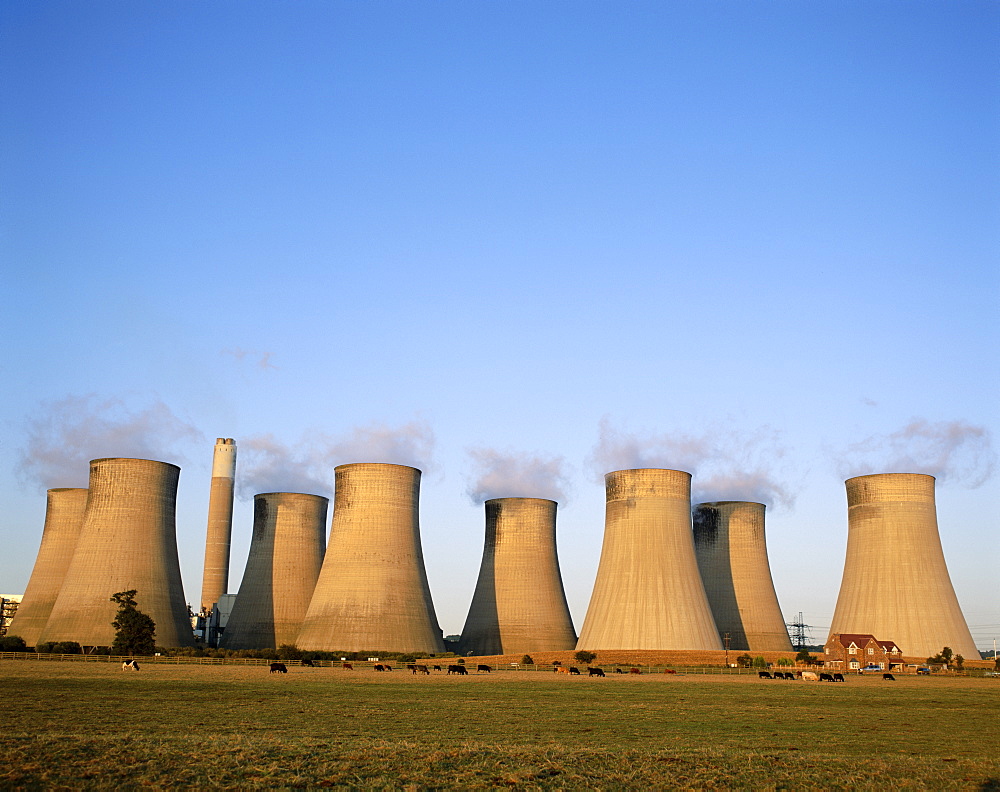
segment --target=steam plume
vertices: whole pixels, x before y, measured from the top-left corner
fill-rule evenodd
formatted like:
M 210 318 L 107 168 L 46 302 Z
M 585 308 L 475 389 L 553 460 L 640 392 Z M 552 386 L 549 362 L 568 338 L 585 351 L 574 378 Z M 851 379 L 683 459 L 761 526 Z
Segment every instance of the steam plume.
M 178 417 L 161 401 L 156 401 L 143 410 L 132 411 L 119 399 L 111 398 L 101 399 L 95 393 L 82 396 L 68 396 L 61 400 L 43 404 L 41 413 L 27 422 L 27 446 L 22 450 L 18 468 L 19 475 L 44 489 L 54 487 L 87 487 L 89 483 L 89 460 L 110 457 L 146 458 L 177 463 L 187 459 L 178 449 L 187 442 L 204 442 L 204 436 L 194 426 Z
M 786 453 L 779 441 L 779 433 L 767 427 L 761 427 L 749 435 L 726 429 L 714 430 L 701 435 L 684 435 L 648 434 L 643 436 L 614 428 L 606 416 L 600 421 L 598 442 L 588 461 L 598 482 L 603 483 L 603 475 L 610 471 L 640 468 L 663 468 L 683 470 L 692 474 L 692 501 L 745 500 L 780 506 L 792 507 L 794 498 L 771 469 Z
M 564 502 L 567 482 L 563 458 L 538 456 L 499 451 L 489 448 L 470 448 L 467 452 L 472 461 L 475 480 L 470 482 L 467 492 L 473 502 L 479 504 L 493 498 L 508 497 L 535 497 Z
M 996 465 L 996 456 L 991 445 L 991 435 L 986 428 L 957 421 L 932 423 L 922 418 L 914 418 L 905 427 L 886 435 L 873 435 L 857 443 L 848 446 L 838 459 L 838 471 L 843 478 L 874 473 L 891 472 L 923 473 L 933 475 L 941 482 L 957 482 L 971 488 L 978 487 L 991 477 Z

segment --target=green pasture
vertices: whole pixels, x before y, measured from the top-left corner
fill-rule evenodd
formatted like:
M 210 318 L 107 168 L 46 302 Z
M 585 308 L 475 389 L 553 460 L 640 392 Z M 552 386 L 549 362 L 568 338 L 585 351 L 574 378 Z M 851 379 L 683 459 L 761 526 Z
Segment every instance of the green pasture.
M 290 666 L 288 675 L 269 674 L 265 666 L 145 665 L 138 674 L 107 663 L 4 661 L 0 662 L 0 721 L 3 725 L 0 789 L 173 787 L 513 788 L 762 788 L 965 789 L 1000 790 L 1000 678 L 908 677 L 885 683 L 878 675 L 851 678 L 844 684 L 760 680 L 750 676 L 610 675 L 604 679 L 540 672 L 501 672 L 464 677 Z

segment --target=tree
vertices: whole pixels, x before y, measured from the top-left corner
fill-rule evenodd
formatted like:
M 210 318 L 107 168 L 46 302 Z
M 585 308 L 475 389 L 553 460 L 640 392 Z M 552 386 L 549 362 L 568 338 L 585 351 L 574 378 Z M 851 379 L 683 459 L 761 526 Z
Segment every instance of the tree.
M 574 659 L 581 664 L 588 665 L 594 661 L 597 657 L 596 653 L 585 650 L 575 652 Z
M 746 653 L 741 655 L 736 658 L 736 662 L 741 666 L 745 668 L 750 668 L 753 662 L 753 657 Z
M 151 617 L 138 609 L 135 599 L 138 590 L 130 590 L 115 593 L 110 600 L 118 604 L 118 612 L 112 624 L 117 631 L 111 649 L 113 655 L 136 655 L 147 656 L 155 653 L 155 622 Z
M 0 636 L 0 651 L 9 652 L 24 652 L 28 649 L 25 642 L 20 636 L 14 635 Z
M 522 655 L 521 664 L 526 665 L 534 665 L 534 660 L 529 654 Z
M 752 662 L 753 667 L 758 668 L 767 668 L 768 664 L 763 656 L 756 656 Z
M 954 659 L 956 668 L 959 672 L 964 670 L 964 657 L 960 654 L 956 655 Z
M 938 654 L 932 657 L 928 657 L 926 660 L 927 665 L 936 664 L 944 665 L 947 669 L 951 666 L 951 662 L 953 657 L 953 652 L 951 648 L 946 645 Z

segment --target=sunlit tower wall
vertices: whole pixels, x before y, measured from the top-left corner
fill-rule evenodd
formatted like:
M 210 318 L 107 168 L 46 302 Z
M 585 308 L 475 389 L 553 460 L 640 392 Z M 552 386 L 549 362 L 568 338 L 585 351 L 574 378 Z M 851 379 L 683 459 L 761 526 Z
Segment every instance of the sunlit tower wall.
M 462 650 L 478 655 L 513 654 L 574 649 L 576 637 L 563 587 L 556 550 L 556 501 L 535 498 L 499 498 L 485 501 L 486 526 L 484 554 L 477 584 L 461 639 Z
M 877 640 L 893 640 L 905 656 L 920 658 L 936 655 L 946 646 L 967 658 L 980 657 L 963 615 L 946 566 L 937 523 L 934 476 L 919 474 L 874 474 L 847 479 L 848 537 L 844 572 L 830 634 L 855 633 L 874 635 Z
M 228 593 L 230 555 L 234 498 L 234 488 L 237 452 L 234 438 L 218 438 L 215 443 L 209 506 L 201 601 L 201 610 L 208 613 L 223 594 Z
M 248 559 L 242 582 L 220 643 L 222 649 L 261 649 L 296 643 L 322 565 L 326 542 L 327 498 L 309 494 L 285 492 L 255 495 L 253 531 Z
M 36 646 L 50 614 L 73 556 L 83 522 L 88 493 L 86 488 L 56 488 L 47 490 L 46 512 L 40 548 L 28 583 L 16 614 L 8 630 L 9 634 L 20 636 L 28 646 Z
M 578 643 L 578 649 L 719 650 L 723 649 L 696 562 L 691 520 L 690 473 L 660 469 L 632 469 L 606 474 L 606 525 L 600 561 L 592 597 Z
M 118 606 L 109 599 L 115 593 L 135 588 L 137 607 L 155 621 L 156 645 L 170 647 L 194 645 L 193 635 L 182 585 L 176 543 L 176 497 L 180 468 L 169 463 L 140 459 L 110 458 L 91 461 L 89 495 L 79 539 L 60 591 L 39 641 L 75 641 L 84 646 L 110 646 L 114 638 L 113 622 Z
M 431 598 L 421 547 L 418 518 L 420 470 L 406 466 L 377 463 L 359 463 L 338 466 L 335 470 L 335 500 L 329 542 L 323 564 L 297 643 L 300 650 L 372 650 L 437 653 L 445 651 Z
M 739 650 L 765 651 L 792 651 L 792 646 L 776 595 L 768 561 L 765 537 L 765 504 L 750 502 L 725 501 L 697 504 L 693 517 L 693 531 L 697 562 L 720 637 L 725 645 L 727 633 L 729 638 L 728 648 Z

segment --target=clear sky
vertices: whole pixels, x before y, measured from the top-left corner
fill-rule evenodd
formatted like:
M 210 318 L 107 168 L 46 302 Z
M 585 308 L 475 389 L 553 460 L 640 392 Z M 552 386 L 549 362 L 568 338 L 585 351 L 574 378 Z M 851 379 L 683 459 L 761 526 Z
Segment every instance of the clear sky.
M 938 514 L 945 554 L 963 610 L 981 649 L 1000 636 L 1000 477 L 995 473 L 999 386 L 1000 6 L 994 2 L 347 2 L 8 2 L 0 7 L 0 413 L 0 593 L 22 593 L 41 539 L 46 487 L 87 485 L 87 459 L 142 455 L 181 465 L 177 532 L 187 599 L 199 603 L 213 438 L 236 437 L 242 494 L 294 488 L 331 496 L 335 463 L 401 461 L 424 469 L 420 526 L 432 595 L 445 634 L 461 632 L 481 561 L 485 496 L 530 495 L 559 499 L 558 549 L 574 622 L 582 627 L 600 553 L 604 513 L 603 472 L 637 465 L 685 469 L 694 474 L 695 499 L 764 499 L 772 574 L 786 618 L 802 613 L 816 643 L 827 636 L 847 546 L 844 477 L 867 472 L 929 472 L 938 476 Z M 238 590 L 253 513 L 245 499 L 236 505 L 231 592 Z

